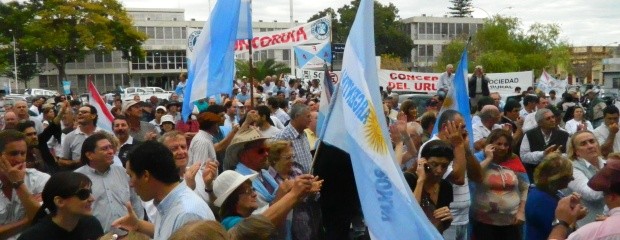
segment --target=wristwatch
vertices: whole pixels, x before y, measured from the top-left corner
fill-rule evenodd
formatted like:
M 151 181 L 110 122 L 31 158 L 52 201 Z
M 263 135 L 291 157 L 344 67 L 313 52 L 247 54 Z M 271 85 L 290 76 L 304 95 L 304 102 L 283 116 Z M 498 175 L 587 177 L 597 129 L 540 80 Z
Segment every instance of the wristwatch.
M 570 224 L 565 221 L 557 219 L 555 219 L 552 223 L 552 227 L 557 227 L 555 226 L 561 225 L 570 230 L 572 230 L 572 227 L 571 229 Z
M 23 183 L 24 185 L 24 180 L 20 180 L 16 182 L 12 182 L 12 187 L 15 189 L 19 188 L 19 185 L 20 187 Z

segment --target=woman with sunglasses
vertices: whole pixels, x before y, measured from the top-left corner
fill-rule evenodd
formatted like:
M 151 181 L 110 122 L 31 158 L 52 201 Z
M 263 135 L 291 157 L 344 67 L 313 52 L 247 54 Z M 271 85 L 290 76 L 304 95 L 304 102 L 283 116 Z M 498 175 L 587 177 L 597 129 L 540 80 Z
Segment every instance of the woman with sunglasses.
M 295 236 L 294 239 L 320 239 L 319 235 L 321 223 L 321 211 L 317 201 L 313 198 L 307 198 L 295 207 L 291 213 L 287 217 L 285 226 L 279 234 L 282 236 Z M 293 164 L 295 158 L 293 147 L 290 141 L 277 140 L 269 143 L 269 152 L 268 161 L 270 166 L 268 170 L 269 174 L 276 180 L 279 185 L 284 184 L 286 180 L 293 180 L 302 174 L 302 170 Z
M 552 224 L 555 218 L 555 210 L 559 201 L 564 195 L 559 191 L 568 187 L 568 183 L 573 180 L 573 169 L 571 161 L 564 157 L 560 153 L 554 152 L 544 157 L 543 161 L 537 166 L 534 172 L 534 179 L 535 185 L 529 189 L 525 210 L 526 223 L 525 239 L 532 240 L 547 239 L 552 229 Z
M 43 204 L 38 211 L 33 221 L 33 225 L 22 233 L 19 239 L 29 240 L 36 239 L 96 239 L 103 235 L 103 230 L 100 223 L 92 214 L 91 204 L 95 201 L 91 193 L 91 182 L 89 178 L 81 173 L 69 172 L 61 172 L 54 175 L 49 179 L 44 188 L 42 194 Z
M 525 205 L 529 184 L 525 168 L 521 162 L 519 156 L 513 153 L 512 148 L 513 139 L 511 132 L 501 129 L 497 129 L 492 131 L 487 138 L 486 145 L 483 152 L 476 154 L 477 159 L 482 160 L 480 164 L 483 172 L 483 178 L 481 183 L 477 185 L 472 201 L 473 211 L 473 236 L 477 239 L 502 239 L 506 240 L 511 239 L 520 240 L 522 233 L 522 225 L 525 219 Z
M 453 192 L 452 185 L 442 177 L 446 174 L 450 162 L 454 159 L 453 149 L 449 144 L 439 140 L 432 140 L 427 143 L 421 152 L 421 157 L 417 162 L 417 166 L 409 170 L 404 174 L 405 178 L 415 197 L 427 217 L 440 233 L 443 233 L 450 225 L 453 219 L 449 206 L 453 199 Z

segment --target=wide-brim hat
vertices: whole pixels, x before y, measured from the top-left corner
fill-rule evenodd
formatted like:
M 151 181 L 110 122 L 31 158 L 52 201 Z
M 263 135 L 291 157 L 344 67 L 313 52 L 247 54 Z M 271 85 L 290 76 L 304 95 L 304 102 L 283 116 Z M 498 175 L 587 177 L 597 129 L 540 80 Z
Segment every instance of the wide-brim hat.
M 137 104 L 139 104 L 142 102 L 133 100 L 127 100 L 129 101 L 124 101 L 122 105 L 122 110 L 123 114 L 125 112 L 131 107 Z
M 227 147 L 223 163 L 223 170 L 231 170 L 235 168 L 238 162 L 238 156 L 240 151 L 244 148 L 247 143 L 250 143 L 255 141 L 268 139 L 270 138 L 264 136 L 257 130 L 253 128 L 248 129 L 242 132 L 237 132 L 233 138 L 230 145 Z
M 606 165 L 591 178 L 588 182 L 588 186 L 592 189 L 596 191 L 609 192 L 620 194 L 620 161 L 616 160 L 608 161 Z
M 254 179 L 258 174 L 256 173 L 248 175 L 243 175 L 235 171 L 231 170 L 227 170 L 222 173 L 214 180 L 213 185 L 213 191 L 216 197 L 214 204 L 215 206 L 220 207 L 227 198 L 242 184 L 246 181 Z
M 173 124 L 175 124 L 174 117 L 171 115 L 167 114 L 163 116 L 162 115 L 160 122 L 160 126 L 167 122 L 169 122 Z

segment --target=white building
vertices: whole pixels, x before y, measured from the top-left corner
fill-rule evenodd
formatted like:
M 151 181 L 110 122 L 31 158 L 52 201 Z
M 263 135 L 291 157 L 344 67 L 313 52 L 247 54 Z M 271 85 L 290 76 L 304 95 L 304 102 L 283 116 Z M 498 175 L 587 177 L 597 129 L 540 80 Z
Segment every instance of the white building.
M 181 72 L 186 72 L 187 67 L 186 63 L 187 33 L 187 28 L 202 28 L 205 21 L 185 20 L 184 9 L 131 8 L 126 10 L 133 19 L 135 27 L 140 31 L 146 33 L 148 38 L 142 46 L 146 53 L 146 57 L 134 62 L 130 62 L 121 58 L 122 54 L 118 51 L 107 54 L 92 54 L 85 57 L 84 61 L 68 63 L 66 67 L 67 80 L 71 81 L 72 92 L 82 93 L 87 91 L 87 79 L 90 74 L 94 82 L 100 92 L 112 91 L 119 85 L 124 87 L 135 86 L 155 86 L 170 90 Z M 39 77 L 30 82 L 31 88 L 41 88 L 62 91 L 62 84 L 58 78 L 58 72 L 52 64 L 46 63 Z M 261 50 L 253 53 L 253 61 L 259 61 L 269 58 L 273 58 L 288 65 L 290 61 L 290 49 Z M 255 32 L 271 31 L 290 28 L 291 24 L 287 22 L 265 22 L 261 20 L 252 24 Z M 45 62 L 45 59 L 39 58 L 39 62 Z
M 484 18 L 458 18 L 443 16 L 445 17 L 429 17 L 423 14 L 422 16 L 412 17 L 401 20 L 401 22 L 405 23 L 404 30 L 410 36 L 413 41 L 414 47 L 411 52 L 411 58 L 404 61 L 415 71 L 424 72 L 433 72 L 433 68 L 436 64 L 441 53 L 447 44 L 452 40 L 460 36 L 471 36 L 475 35 L 476 31 L 481 28 L 484 22 Z

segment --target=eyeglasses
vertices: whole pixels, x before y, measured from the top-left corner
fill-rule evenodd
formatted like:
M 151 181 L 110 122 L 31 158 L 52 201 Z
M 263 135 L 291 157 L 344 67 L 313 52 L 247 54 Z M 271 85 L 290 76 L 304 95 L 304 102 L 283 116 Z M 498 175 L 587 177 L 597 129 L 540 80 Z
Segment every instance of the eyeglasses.
M 255 192 L 255 191 L 254 187 L 253 187 L 246 189 L 241 192 L 240 195 L 249 195 Z
M 91 195 L 92 191 L 93 190 L 84 188 L 77 191 L 77 192 L 72 195 L 75 196 L 79 199 L 83 201 L 83 200 L 87 200 Z
M 439 163 L 431 162 L 427 162 L 428 166 L 432 169 L 434 169 L 441 166 L 443 168 L 441 169 L 446 169 L 449 165 L 449 163 Z
M 282 155 L 281 158 L 287 160 L 291 160 L 296 157 L 295 156 L 295 155 Z

